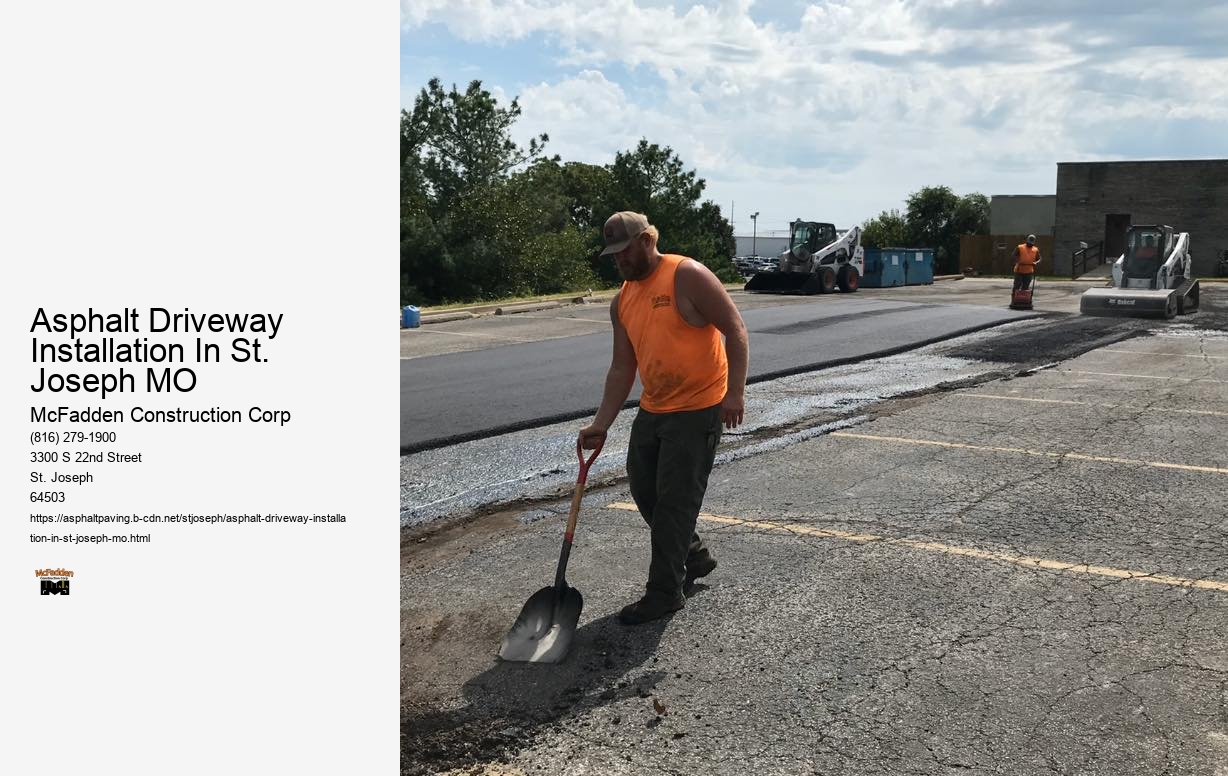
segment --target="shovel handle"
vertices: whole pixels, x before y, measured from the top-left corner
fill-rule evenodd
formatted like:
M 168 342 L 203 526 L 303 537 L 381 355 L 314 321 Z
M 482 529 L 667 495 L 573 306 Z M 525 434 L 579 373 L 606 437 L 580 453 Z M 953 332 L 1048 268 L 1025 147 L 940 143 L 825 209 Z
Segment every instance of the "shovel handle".
M 579 472 L 573 496 L 556 574 L 555 587 L 561 593 L 566 588 L 565 571 L 569 557 L 582 499 L 588 471 L 600 452 L 604 442 L 602 437 L 586 461 L 579 438 L 577 440 L 576 449 L 580 464 Z
M 564 539 L 567 544 L 571 544 L 578 516 L 588 472 L 602 448 L 604 443 L 604 438 L 601 438 L 592 452 L 586 460 L 579 438 L 575 444 L 579 462 L 579 471 L 575 487 Z

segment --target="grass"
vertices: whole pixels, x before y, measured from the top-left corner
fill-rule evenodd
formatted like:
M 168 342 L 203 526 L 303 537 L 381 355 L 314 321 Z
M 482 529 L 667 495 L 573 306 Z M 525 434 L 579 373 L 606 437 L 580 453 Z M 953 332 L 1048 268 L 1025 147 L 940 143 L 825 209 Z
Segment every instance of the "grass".
M 585 288 L 567 292 L 545 295 L 514 296 L 491 300 L 478 300 L 463 302 L 456 302 L 421 308 L 421 312 L 440 312 L 486 306 L 494 307 L 519 303 L 548 301 L 569 300 L 581 296 L 587 296 L 615 290 L 613 289 L 589 289 Z
M 592 296 L 615 293 L 617 286 L 608 289 L 594 288 L 588 288 L 546 295 L 514 296 L 491 300 L 477 300 L 465 302 L 456 302 L 419 308 L 421 313 L 435 313 L 479 307 L 495 307 L 520 303 L 570 300 L 580 296 Z M 741 290 L 745 281 L 737 283 L 726 283 L 726 288 Z

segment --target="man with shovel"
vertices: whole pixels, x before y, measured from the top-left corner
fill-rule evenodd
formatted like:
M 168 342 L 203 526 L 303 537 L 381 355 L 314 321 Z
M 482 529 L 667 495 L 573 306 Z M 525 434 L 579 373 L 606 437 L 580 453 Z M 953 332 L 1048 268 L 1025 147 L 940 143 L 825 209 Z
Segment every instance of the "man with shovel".
M 651 532 L 651 558 L 645 596 L 619 611 L 620 622 L 631 625 L 658 619 L 685 606 L 685 592 L 695 580 L 712 572 L 717 563 L 695 530 L 722 428 L 734 429 L 743 421 L 749 340 L 741 315 L 720 280 L 705 265 L 684 256 L 660 253 L 657 249 L 658 231 L 643 214 L 626 211 L 613 214 L 604 225 L 605 255 L 612 255 L 624 283 L 610 305 L 614 351 L 600 406 L 592 423 L 579 431 L 580 447 L 595 450 L 626 401 L 638 372 L 643 390 L 631 433 L 626 463 L 632 497 Z

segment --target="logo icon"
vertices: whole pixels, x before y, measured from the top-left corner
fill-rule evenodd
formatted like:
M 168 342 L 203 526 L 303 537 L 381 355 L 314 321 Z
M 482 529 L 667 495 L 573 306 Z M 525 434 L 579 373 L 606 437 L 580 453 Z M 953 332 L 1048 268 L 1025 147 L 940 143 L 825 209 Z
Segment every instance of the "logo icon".
M 73 575 L 73 571 L 62 569 L 46 569 L 36 570 L 35 575 L 39 578 L 41 595 L 70 595 L 70 579 Z

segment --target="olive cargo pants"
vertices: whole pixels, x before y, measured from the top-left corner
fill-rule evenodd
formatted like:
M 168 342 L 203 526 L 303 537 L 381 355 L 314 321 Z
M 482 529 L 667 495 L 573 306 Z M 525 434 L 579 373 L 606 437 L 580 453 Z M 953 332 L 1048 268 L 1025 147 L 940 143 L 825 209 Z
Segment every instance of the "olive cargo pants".
M 640 408 L 632 425 L 627 460 L 627 468 L 631 495 L 651 532 L 651 558 L 646 595 L 674 600 L 681 597 L 687 562 L 705 558 L 709 553 L 695 529 L 721 433 L 721 411 L 718 405 L 704 410 L 669 413 L 653 413 Z

